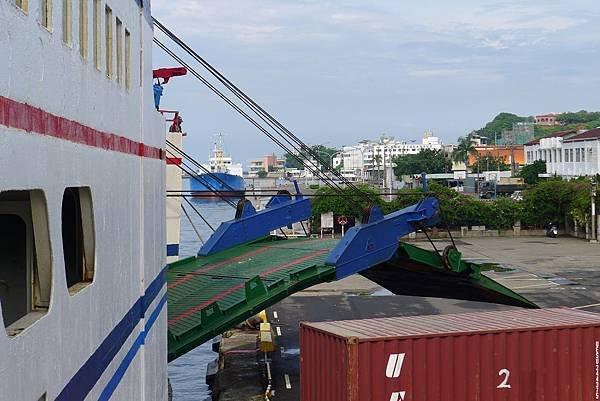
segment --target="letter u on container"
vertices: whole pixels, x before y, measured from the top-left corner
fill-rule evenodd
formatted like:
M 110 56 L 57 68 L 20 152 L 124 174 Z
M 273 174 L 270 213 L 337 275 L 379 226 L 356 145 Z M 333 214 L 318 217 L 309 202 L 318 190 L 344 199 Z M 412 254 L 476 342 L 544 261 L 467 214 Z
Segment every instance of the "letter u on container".
M 302 323 L 300 334 L 301 356 L 301 401 L 600 401 L 600 314 L 565 309 L 515 310 L 448 315 L 406 317 L 315 323 Z

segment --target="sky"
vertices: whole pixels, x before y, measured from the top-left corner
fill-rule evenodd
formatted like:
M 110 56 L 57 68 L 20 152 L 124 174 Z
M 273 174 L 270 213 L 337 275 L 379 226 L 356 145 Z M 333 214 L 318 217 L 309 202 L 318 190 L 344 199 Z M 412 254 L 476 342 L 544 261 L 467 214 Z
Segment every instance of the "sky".
M 454 0 L 384 0 L 380 1 L 334 0 L 152 0 L 152 14 L 306 143 L 340 147 L 367 138 L 376 139 L 383 134 L 402 140 L 420 140 L 424 131 L 430 130 L 445 143 L 455 143 L 458 137 L 482 126 L 500 112 L 530 115 L 561 111 L 600 110 L 600 2 L 596 0 L 526 0 L 518 1 Z M 282 154 L 282 150 L 192 76 L 171 80 L 166 86 L 162 107 L 181 110 L 186 133 L 185 149 L 201 161 L 206 161 L 217 133 L 223 133 L 227 153 L 245 165 L 247 160 L 271 153 Z M 153 53 L 155 67 L 177 66 L 175 62 L 155 45 Z M 156 33 L 172 50 L 177 46 Z M 198 64 L 193 64 L 202 75 L 209 76 Z

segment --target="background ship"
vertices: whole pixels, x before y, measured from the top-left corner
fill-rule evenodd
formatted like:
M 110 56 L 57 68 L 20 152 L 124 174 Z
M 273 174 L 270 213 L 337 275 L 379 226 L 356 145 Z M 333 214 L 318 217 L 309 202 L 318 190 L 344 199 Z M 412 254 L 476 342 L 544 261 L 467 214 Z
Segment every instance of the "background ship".
M 194 196 L 205 198 L 228 197 L 242 196 L 245 188 L 242 165 L 239 163 L 232 163 L 232 158 L 225 155 L 223 143 L 223 134 L 218 134 L 217 139 L 214 144 L 212 155 L 209 159 L 209 164 L 202 166 L 212 174 L 200 171 L 190 179 L 190 188 Z

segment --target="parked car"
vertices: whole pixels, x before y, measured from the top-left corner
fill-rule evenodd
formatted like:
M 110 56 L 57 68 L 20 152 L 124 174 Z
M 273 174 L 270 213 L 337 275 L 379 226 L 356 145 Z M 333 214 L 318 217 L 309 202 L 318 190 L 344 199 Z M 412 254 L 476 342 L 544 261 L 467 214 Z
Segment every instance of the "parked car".
M 523 199 L 523 195 L 521 190 L 517 190 L 516 192 L 515 190 L 511 196 L 511 197 L 513 200 L 522 201 Z

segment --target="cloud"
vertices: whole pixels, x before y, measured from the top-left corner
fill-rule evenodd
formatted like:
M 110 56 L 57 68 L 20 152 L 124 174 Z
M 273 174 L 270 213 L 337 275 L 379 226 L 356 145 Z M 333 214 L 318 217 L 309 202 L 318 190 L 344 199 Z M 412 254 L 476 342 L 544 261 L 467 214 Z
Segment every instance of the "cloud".
M 596 0 L 530 0 L 526 1 L 496 0 L 379 0 L 375 2 L 360 0 L 173 0 L 153 0 L 153 14 L 249 93 L 260 100 L 292 128 L 318 141 L 327 130 L 334 145 L 338 133 L 344 142 L 379 132 L 404 131 L 395 134 L 401 137 L 411 129 L 420 132 L 424 121 L 449 141 L 464 133 L 482 126 L 499 111 L 506 110 L 529 115 L 547 110 L 582 108 L 593 109 L 600 86 L 596 70 L 600 60 L 600 14 Z M 184 87 L 191 92 L 184 106 L 188 124 L 204 131 L 221 130 L 232 134 L 232 152 L 260 154 L 242 134 L 248 132 L 244 121 L 235 126 L 229 112 L 209 103 L 208 96 L 199 114 L 197 104 L 190 100 L 197 96 L 196 88 Z M 191 144 L 203 135 L 189 138 Z M 238 158 L 245 159 L 256 155 L 249 154 Z
M 433 6 L 428 2 L 418 6 L 389 0 L 366 5 L 359 2 L 346 1 L 230 0 L 211 1 L 197 0 L 178 0 L 176 7 L 168 0 L 155 0 L 153 4 L 155 14 L 180 31 L 199 37 L 234 43 L 254 43 L 264 45 L 283 43 L 314 43 L 350 40 L 358 36 L 382 42 L 420 41 L 424 40 L 466 44 L 470 46 L 502 50 L 512 47 L 533 47 L 544 43 L 553 35 L 585 24 L 590 18 L 590 12 L 585 13 L 574 5 L 568 7 L 555 2 L 537 1 L 529 4 L 513 3 L 472 4 L 468 1 L 439 2 Z
M 470 82 L 483 81 L 498 81 L 504 79 L 504 75 L 498 73 L 481 71 L 474 69 L 458 68 L 456 69 L 423 69 L 413 70 L 409 72 L 409 76 L 417 78 L 468 78 Z
M 326 40 L 332 40 L 336 38 L 335 32 L 319 29 L 317 22 L 319 16 L 323 13 L 321 5 L 317 3 L 287 2 L 249 0 L 239 1 L 227 0 L 219 1 L 179 0 L 174 8 L 171 1 L 159 0 L 153 2 L 153 14 L 177 30 L 193 37 L 241 44 L 252 43 L 266 45 L 273 44 L 299 42 L 312 42 Z

